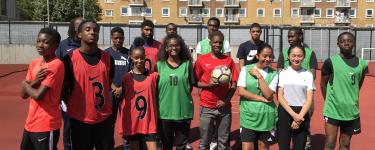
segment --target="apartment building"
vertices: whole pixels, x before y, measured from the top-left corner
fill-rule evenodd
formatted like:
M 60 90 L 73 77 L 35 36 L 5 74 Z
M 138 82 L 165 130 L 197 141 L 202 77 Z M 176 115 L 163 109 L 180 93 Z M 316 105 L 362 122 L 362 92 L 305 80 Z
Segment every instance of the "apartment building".
M 156 24 L 166 24 L 172 22 L 178 24 L 202 24 L 206 23 L 208 18 L 214 16 L 219 18 L 223 24 L 232 25 L 245 25 L 257 22 L 261 24 L 271 25 L 312 26 L 343 26 L 372 27 L 375 23 L 374 16 L 375 0 L 99 0 L 99 4 L 103 10 L 102 22 L 122 23 L 133 24 L 138 24 L 145 19 L 150 19 Z

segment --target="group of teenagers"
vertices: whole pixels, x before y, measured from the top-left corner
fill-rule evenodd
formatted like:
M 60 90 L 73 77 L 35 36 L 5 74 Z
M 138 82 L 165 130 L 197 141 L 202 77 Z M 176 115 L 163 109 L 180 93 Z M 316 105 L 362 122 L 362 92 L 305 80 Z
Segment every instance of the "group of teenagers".
M 316 88 L 314 84 L 315 73 L 318 66 L 315 54 L 303 41 L 303 30 L 298 27 L 291 27 L 288 32 L 289 48 L 283 49 L 279 56 L 276 69 L 271 67 L 274 57 L 274 51 L 271 46 L 260 40 L 262 29 L 258 23 L 253 23 L 250 27 L 250 39 L 239 46 L 237 54 L 239 60 L 240 72 L 230 55 L 231 49 L 228 41 L 219 30 L 220 22 L 218 18 L 212 17 L 207 22 L 208 37 L 199 42 L 196 48 L 197 58 L 194 63 L 189 49 L 181 36 L 177 35 L 177 26 L 171 23 L 166 26 L 166 37 L 159 41 L 154 39 L 154 23 L 148 19 L 141 23 L 141 36 L 136 38 L 129 49 L 123 47 L 124 39 L 124 31 L 119 27 L 114 27 L 111 31 L 112 46 L 104 50 L 98 48 L 100 26 L 94 21 L 77 17 L 70 22 L 68 33 L 69 37 L 62 41 L 59 33 L 51 28 L 41 28 L 36 40 L 36 48 L 41 57 L 34 60 L 29 64 L 26 79 L 22 82 L 21 97 L 30 100 L 29 108 L 21 145 L 21 150 L 38 150 L 57 149 L 62 121 L 64 122 L 63 136 L 64 150 L 110 150 L 114 148 L 115 124 L 118 120 L 118 131 L 124 140 L 124 149 L 170 150 L 175 146 L 177 150 L 191 149 L 189 142 L 190 125 L 194 115 L 194 102 L 191 94 L 194 86 L 199 89 L 199 112 L 200 150 L 216 149 L 223 150 L 230 149 L 230 131 L 232 119 L 231 100 L 237 89 L 240 99 L 240 134 L 243 150 L 268 149 L 271 144 L 277 142 L 280 150 L 302 150 L 309 147 L 310 121 L 313 110 L 313 96 Z M 320 86 L 325 101 L 323 111 L 326 136 L 324 150 L 334 150 L 339 132 L 339 149 L 349 149 L 352 135 L 361 133 L 358 102 L 359 94 L 365 75 L 368 71 L 367 62 L 353 55 L 355 36 L 349 32 L 343 32 L 336 38 L 340 53 L 329 57 L 322 66 Z M 211 79 L 211 71 L 223 65 L 232 71 L 230 83 L 220 84 Z

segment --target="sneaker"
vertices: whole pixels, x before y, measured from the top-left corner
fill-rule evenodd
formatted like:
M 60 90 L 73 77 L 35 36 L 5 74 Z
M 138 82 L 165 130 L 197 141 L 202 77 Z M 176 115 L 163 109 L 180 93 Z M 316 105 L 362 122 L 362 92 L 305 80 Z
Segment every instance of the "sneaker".
M 210 145 L 210 150 L 216 150 L 218 145 L 217 142 L 211 142 Z
M 186 148 L 186 150 L 192 150 L 193 149 L 191 145 L 189 144 L 191 143 L 187 143 Z
M 126 140 L 122 140 L 124 141 L 123 148 L 123 150 L 130 150 L 129 145 L 129 144 Z

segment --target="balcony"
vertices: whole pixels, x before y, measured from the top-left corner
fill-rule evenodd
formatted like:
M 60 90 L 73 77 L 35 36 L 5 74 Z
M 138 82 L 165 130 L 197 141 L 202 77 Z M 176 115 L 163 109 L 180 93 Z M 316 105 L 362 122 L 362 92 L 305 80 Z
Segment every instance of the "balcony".
M 139 14 L 133 14 L 132 16 L 128 16 L 129 24 L 139 24 L 137 23 L 142 22 L 146 19 L 145 18 L 143 15 Z
M 203 21 L 203 17 L 199 14 L 191 14 L 193 15 L 189 15 L 187 18 L 187 22 L 190 24 L 201 24 Z
M 203 5 L 202 0 L 189 0 L 188 3 L 188 7 L 203 7 Z
M 350 8 L 351 7 L 351 3 L 350 0 L 337 0 L 336 4 L 336 8 Z
M 315 8 L 315 1 L 313 0 L 301 0 L 301 4 L 300 7 L 303 8 Z
M 351 22 L 350 18 L 348 18 L 350 17 L 346 15 L 344 16 L 336 16 L 335 20 L 335 24 L 350 24 Z
M 224 6 L 225 7 L 236 8 L 240 7 L 239 1 L 237 0 L 226 0 Z
M 129 0 L 129 6 L 132 7 L 143 7 L 144 5 L 144 0 Z
M 239 17 L 238 15 L 226 15 L 225 18 L 224 23 L 229 24 L 236 24 L 240 22 Z
M 314 24 L 315 23 L 314 16 L 315 15 L 300 15 L 301 20 L 300 23 L 303 24 Z

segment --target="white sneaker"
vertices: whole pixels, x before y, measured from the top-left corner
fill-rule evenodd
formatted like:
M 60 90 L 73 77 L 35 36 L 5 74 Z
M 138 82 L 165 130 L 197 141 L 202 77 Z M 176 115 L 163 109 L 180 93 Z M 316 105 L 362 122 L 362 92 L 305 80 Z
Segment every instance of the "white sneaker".
M 218 145 L 217 142 L 211 142 L 210 145 L 210 150 L 216 150 Z

